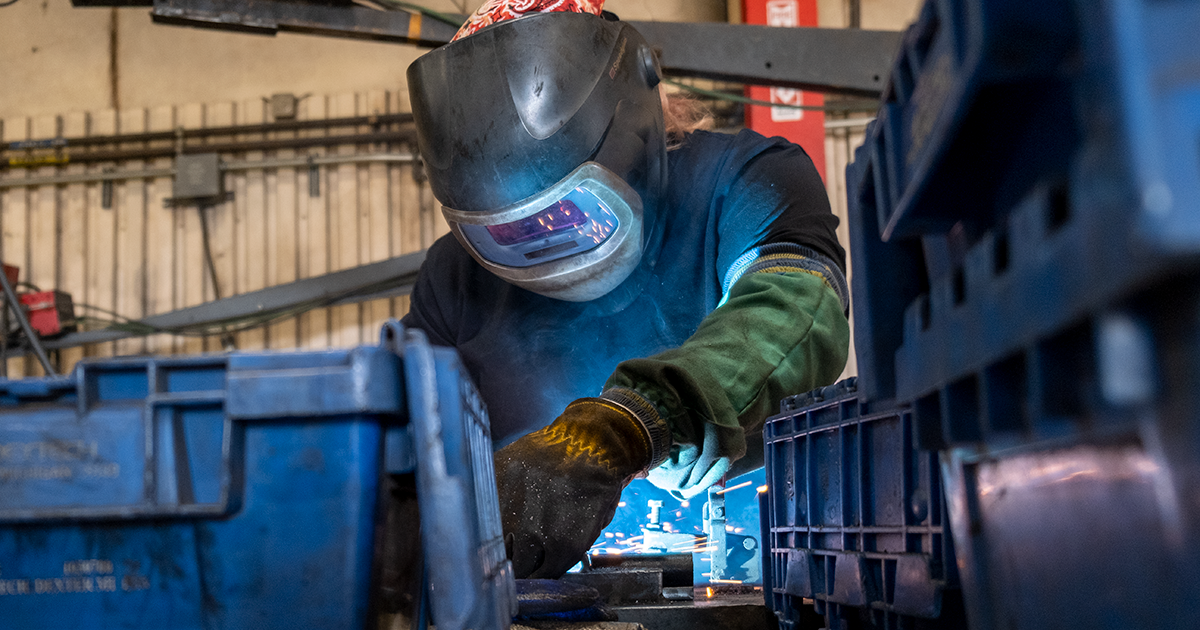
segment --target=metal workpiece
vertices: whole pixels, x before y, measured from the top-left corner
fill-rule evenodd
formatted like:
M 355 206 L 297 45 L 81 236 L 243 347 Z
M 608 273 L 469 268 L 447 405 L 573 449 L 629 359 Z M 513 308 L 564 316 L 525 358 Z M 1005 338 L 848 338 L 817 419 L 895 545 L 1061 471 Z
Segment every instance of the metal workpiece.
M 693 588 L 693 557 L 691 553 L 669 554 L 630 554 L 589 556 L 580 572 L 565 574 L 558 582 L 594 592 L 599 602 L 613 607 L 634 604 L 664 603 L 670 600 L 691 600 Z
M 515 581 L 518 607 L 517 617 L 533 617 L 556 614 L 585 609 L 595 606 L 601 601 L 600 593 L 591 586 L 583 583 L 567 580 L 537 579 L 519 579 Z
M 714 486 L 709 488 L 709 501 L 704 505 L 703 513 L 708 552 L 711 557 L 711 567 L 710 580 L 714 583 L 728 582 L 747 583 L 758 582 L 761 574 L 756 560 L 759 547 L 757 539 L 728 531 L 726 525 L 725 489 Z
M 778 626 L 774 615 L 764 606 L 761 593 L 750 592 L 736 595 L 717 595 L 710 599 L 699 599 L 694 602 L 623 606 L 614 609 L 621 621 L 641 624 L 651 630 L 775 630 Z
M 679 588 L 686 587 L 690 590 L 693 584 L 694 556 L 691 552 L 684 553 L 653 553 L 607 554 L 588 556 L 585 572 L 609 569 L 652 569 L 660 571 L 663 577 L 662 582 L 664 588 Z
M 850 29 L 784 28 L 742 24 L 648 22 L 630 22 L 658 51 L 663 72 L 668 75 L 797 88 L 878 98 L 886 83 L 901 40 L 899 32 Z
M 554 620 L 539 620 L 537 621 L 528 621 L 510 626 L 512 630 L 651 630 L 637 623 L 630 623 L 617 621 L 593 622 L 562 621 Z
M 662 500 L 651 500 L 647 502 L 651 512 L 648 515 L 649 523 L 642 528 L 643 539 L 641 547 L 647 550 L 660 553 L 680 556 L 687 555 L 690 561 L 690 550 L 701 543 L 701 537 L 692 534 L 672 531 L 664 529 L 661 520 L 661 514 L 664 504 Z M 691 575 L 689 571 L 688 583 L 691 584 Z M 692 566 L 689 560 L 688 567 Z
M 755 537 L 732 533 L 727 533 L 725 554 L 726 578 L 719 578 L 738 582 L 755 583 L 761 580 L 761 570 L 758 562 L 759 542 Z
M 663 600 L 663 573 L 661 569 L 647 568 L 607 568 L 566 574 L 559 580 L 566 583 L 587 587 L 598 592 L 601 601 L 610 605 L 616 605 L 639 602 L 657 602 Z
M 710 579 L 725 579 L 728 572 L 726 558 L 727 541 L 725 500 L 722 488 L 714 486 L 708 489 L 708 501 L 703 507 L 704 530 L 707 537 L 709 552 L 711 556 Z

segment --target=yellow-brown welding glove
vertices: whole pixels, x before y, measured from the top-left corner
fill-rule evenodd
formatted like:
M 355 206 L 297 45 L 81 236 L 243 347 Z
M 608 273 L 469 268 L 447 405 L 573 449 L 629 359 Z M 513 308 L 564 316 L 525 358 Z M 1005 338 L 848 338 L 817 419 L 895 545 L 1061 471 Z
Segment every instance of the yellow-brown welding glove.
M 622 490 L 634 476 L 650 467 L 661 447 L 655 449 L 655 440 L 666 439 L 665 423 L 659 431 L 648 427 L 626 404 L 603 398 L 583 398 L 571 403 L 551 425 L 517 440 L 494 454 L 502 520 L 509 552 L 517 578 L 558 578 L 581 559 L 614 515 Z

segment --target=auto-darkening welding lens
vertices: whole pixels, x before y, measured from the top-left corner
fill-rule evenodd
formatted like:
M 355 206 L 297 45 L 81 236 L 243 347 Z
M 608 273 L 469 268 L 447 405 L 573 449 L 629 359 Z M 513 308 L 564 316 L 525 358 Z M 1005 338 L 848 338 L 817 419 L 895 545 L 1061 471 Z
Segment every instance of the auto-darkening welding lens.
M 569 200 L 561 200 L 536 215 L 507 224 L 487 226 L 487 230 L 499 246 L 509 246 L 544 237 L 554 232 L 583 225 L 588 222 L 588 216 Z
M 458 224 L 460 232 L 482 258 L 501 265 L 524 267 L 544 263 L 589 251 L 608 240 L 620 225 L 619 217 L 594 193 L 581 185 L 572 189 L 548 206 L 532 202 L 528 207 L 532 214 L 511 222 L 496 225 Z

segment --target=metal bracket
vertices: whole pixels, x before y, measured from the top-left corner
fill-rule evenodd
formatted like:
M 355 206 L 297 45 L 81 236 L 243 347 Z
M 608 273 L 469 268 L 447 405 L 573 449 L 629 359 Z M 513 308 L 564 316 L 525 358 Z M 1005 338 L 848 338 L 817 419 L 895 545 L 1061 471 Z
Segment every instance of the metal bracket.
M 113 197 L 114 189 L 112 180 L 103 180 L 101 187 L 101 207 L 104 209 L 112 209 L 113 205 Z
M 235 192 L 226 192 L 214 197 L 192 198 L 193 197 L 180 198 L 172 197 L 163 199 L 163 207 L 168 209 L 188 207 L 195 205 L 202 207 L 218 205 L 231 201 L 235 199 Z

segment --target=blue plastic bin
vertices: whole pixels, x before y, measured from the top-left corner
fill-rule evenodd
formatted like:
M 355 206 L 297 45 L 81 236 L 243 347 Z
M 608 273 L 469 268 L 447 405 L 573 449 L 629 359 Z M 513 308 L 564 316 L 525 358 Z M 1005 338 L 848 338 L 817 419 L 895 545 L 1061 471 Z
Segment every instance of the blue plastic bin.
M 1174 486 L 1180 473 L 1163 454 L 1135 440 L 1115 440 L 1102 444 L 1078 444 L 1054 448 L 1012 449 L 999 454 L 958 447 L 946 456 L 944 476 L 970 630 L 1046 630 L 1066 628 L 1097 630 L 1190 630 L 1200 627 L 1200 616 L 1195 605 L 1200 589 L 1194 507 L 1183 504 L 1195 498 L 1194 490 Z
M 506 628 L 516 603 L 500 537 L 484 411 L 454 352 L 429 345 L 391 323 L 382 346 L 307 353 L 255 353 L 174 358 L 145 357 L 84 361 L 69 377 L 0 381 L 0 629 L 135 628 L 146 630 L 297 628 L 374 628 L 380 566 L 375 551 L 382 536 L 417 536 L 415 517 L 407 528 L 382 531 L 388 498 L 380 481 L 388 474 L 417 470 L 422 505 L 421 525 L 454 530 L 466 549 L 426 548 L 434 612 L 448 628 Z M 458 497 L 432 497 L 428 487 L 458 491 Z M 444 433 L 445 439 L 428 436 L 429 425 Z M 458 562 L 452 575 L 436 568 Z
M 1200 75 L 1187 69 L 1200 65 L 1200 49 L 1192 41 L 1200 25 L 1200 5 L 1186 0 L 1112 0 L 1057 2 L 1014 0 L 939 0 L 928 2 L 908 34 L 878 118 L 848 172 L 856 322 L 864 393 L 869 400 L 911 402 L 1069 329 L 1081 319 L 1182 279 L 1195 284 L 1200 274 L 1200 106 Z
M 884 95 L 885 104 L 866 145 L 874 166 L 877 219 L 884 240 L 947 230 L 964 218 L 987 223 L 1004 204 L 1048 170 L 1061 170 L 1079 133 L 1072 105 L 1073 62 L 1080 43 L 1076 5 L 1072 1 L 1011 0 L 929 0 L 906 33 Z
M 783 628 L 795 628 L 806 599 L 815 603 L 816 613 L 825 615 L 828 628 L 962 628 L 963 622 L 953 547 L 945 513 L 937 454 L 914 448 L 911 413 L 905 408 L 877 408 L 860 403 L 854 378 L 814 392 L 783 400 L 781 414 L 768 419 L 765 427 L 767 494 L 764 504 L 764 591 Z
M 1200 500 L 1200 287 L 1184 285 L 1162 293 L 1142 296 L 1122 308 L 1084 319 L 1062 333 L 1015 354 L 916 402 L 913 409 L 918 431 L 930 443 L 949 436 L 952 443 L 943 453 L 943 473 L 969 621 L 973 630 L 1047 630 L 1059 628 L 1180 630 L 1200 628 Z
M 1001 0 L 931 0 L 908 35 L 882 109 L 848 173 L 857 355 L 864 399 L 873 404 L 910 403 L 919 448 L 943 449 L 943 473 L 964 595 L 972 630 L 1199 628 L 1200 587 L 1200 276 L 1200 45 L 1200 3 L 1189 0 L 1079 0 L 1041 3 Z

